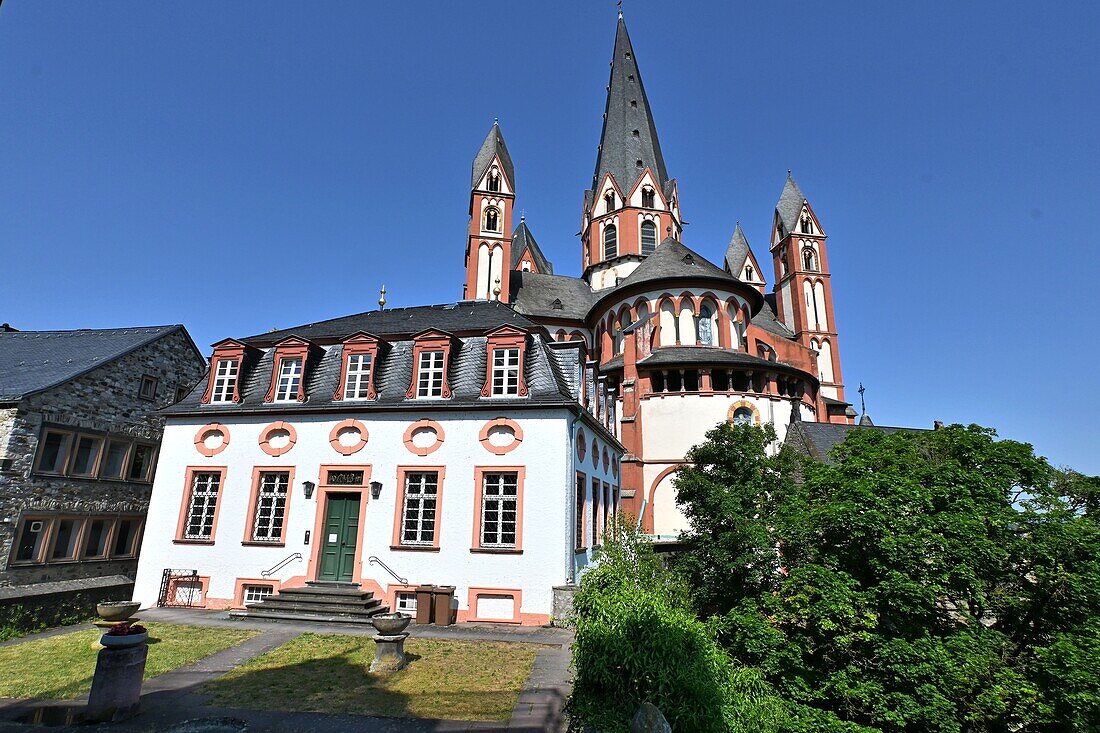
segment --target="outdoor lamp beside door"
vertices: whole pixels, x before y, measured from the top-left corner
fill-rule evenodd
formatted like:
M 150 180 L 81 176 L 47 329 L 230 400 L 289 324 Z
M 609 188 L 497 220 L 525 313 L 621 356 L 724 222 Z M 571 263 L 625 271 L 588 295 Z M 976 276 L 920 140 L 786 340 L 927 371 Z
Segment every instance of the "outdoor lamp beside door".
M 371 495 L 372 499 L 377 500 L 380 496 L 382 488 L 382 482 L 377 481 L 370 482 Z
M 311 499 L 315 489 L 316 485 L 313 481 L 304 481 L 302 485 L 303 486 L 304 494 L 306 499 Z

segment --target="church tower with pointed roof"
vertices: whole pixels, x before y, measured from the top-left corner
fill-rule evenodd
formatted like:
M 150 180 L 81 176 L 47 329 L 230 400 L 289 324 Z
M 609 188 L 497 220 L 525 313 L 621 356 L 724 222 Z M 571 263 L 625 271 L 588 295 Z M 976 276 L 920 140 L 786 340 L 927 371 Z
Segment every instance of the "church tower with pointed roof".
M 601 137 L 591 187 L 585 193 L 581 229 L 584 276 L 594 290 L 612 287 L 627 276 L 667 237 L 679 238 L 682 227 L 675 180 L 668 177 L 652 113 L 624 19 L 619 13 Z
M 508 273 L 512 268 L 512 223 L 515 198 L 515 170 L 498 122 L 494 122 L 473 162 L 469 212 L 470 217 L 465 260 L 467 266 L 464 299 L 509 301 Z

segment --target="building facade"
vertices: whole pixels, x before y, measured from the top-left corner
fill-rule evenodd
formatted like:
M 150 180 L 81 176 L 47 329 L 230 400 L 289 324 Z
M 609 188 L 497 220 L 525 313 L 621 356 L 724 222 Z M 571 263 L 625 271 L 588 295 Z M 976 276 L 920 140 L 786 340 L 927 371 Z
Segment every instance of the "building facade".
M 182 325 L 160 327 L 66 331 L 18 331 L 6 326 L 0 330 L 0 560 L 0 587 L 118 575 L 134 577 L 164 421 L 156 411 L 173 403 L 201 378 L 205 362 Z
M 643 528 L 657 537 L 675 537 L 685 524 L 676 504 L 673 480 L 690 448 L 704 439 L 706 431 L 725 419 L 773 423 L 781 440 L 791 419 L 850 425 L 855 414 L 845 398 L 825 231 L 818 216 L 789 172 L 772 215 L 769 248 L 773 281 L 771 290 L 739 224 L 717 265 L 682 242 L 683 218 L 677 180 L 669 176 L 632 43 L 621 15 L 617 26 L 603 125 L 593 177 L 583 196 L 580 277 L 556 274 L 524 218 L 512 229 L 517 190 L 516 168 L 498 124 L 494 124 L 474 161 L 466 253 L 466 298 L 498 300 L 545 327 L 560 341 L 575 340 L 585 343 L 588 367 L 598 373 L 598 390 L 615 414 L 614 431 L 624 446 L 622 496 L 624 509 L 638 517 Z
M 487 301 L 376 311 L 215 344 L 207 380 L 169 411 L 150 511 L 150 525 L 160 528 L 145 539 L 134 597 L 146 605 L 168 602 L 184 591 L 197 607 L 238 608 L 279 591 L 317 581 L 358 584 L 393 609 L 409 610 L 416 584 L 455 585 L 458 619 L 542 625 L 551 618 L 554 587 L 571 583 L 588 563 L 617 504 L 622 448 L 614 436 L 608 405 L 594 398 L 597 383 L 580 342 L 555 343 L 544 328 L 499 302 Z M 194 570 L 186 588 L 163 582 L 170 569 Z

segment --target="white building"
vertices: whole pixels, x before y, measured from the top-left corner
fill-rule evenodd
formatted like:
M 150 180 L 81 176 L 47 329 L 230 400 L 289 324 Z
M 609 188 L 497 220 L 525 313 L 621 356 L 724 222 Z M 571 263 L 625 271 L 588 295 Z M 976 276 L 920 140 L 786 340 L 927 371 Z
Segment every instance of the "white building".
M 611 400 L 599 393 L 582 342 L 554 343 L 544 329 L 500 302 L 483 301 L 372 312 L 216 344 L 208 380 L 169 411 L 136 581 L 135 599 L 149 607 L 186 593 L 204 608 L 238 608 L 271 592 L 315 581 L 359 583 L 391 608 L 407 608 L 413 586 L 426 583 L 457 586 L 458 619 L 542 624 L 550 619 L 554 586 L 571 583 L 589 561 L 609 516 L 618 506 L 621 446 L 609 430 Z M 169 569 L 195 571 L 194 580 L 163 582 Z

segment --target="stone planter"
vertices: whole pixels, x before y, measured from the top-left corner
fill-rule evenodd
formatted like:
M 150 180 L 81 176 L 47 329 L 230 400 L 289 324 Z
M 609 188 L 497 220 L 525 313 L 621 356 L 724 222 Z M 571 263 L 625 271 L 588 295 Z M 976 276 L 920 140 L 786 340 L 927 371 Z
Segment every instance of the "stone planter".
M 116 623 L 129 619 L 140 608 L 140 603 L 135 601 L 110 601 L 98 603 L 96 609 L 100 617 L 105 621 Z
M 121 635 L 114 635 L 104 634 L 99 641 L 104 648 L 121 648 L 137 646 L 146 642 L 148 638 L 148 631 L 137 634 Z
M 383 614 L 371 617 L 371 621 L 377 632 L 381 635 L 394 635 L 399 634 L 407 628 L 413 617 L 400 613 L 392 613 L 390 614 Z

